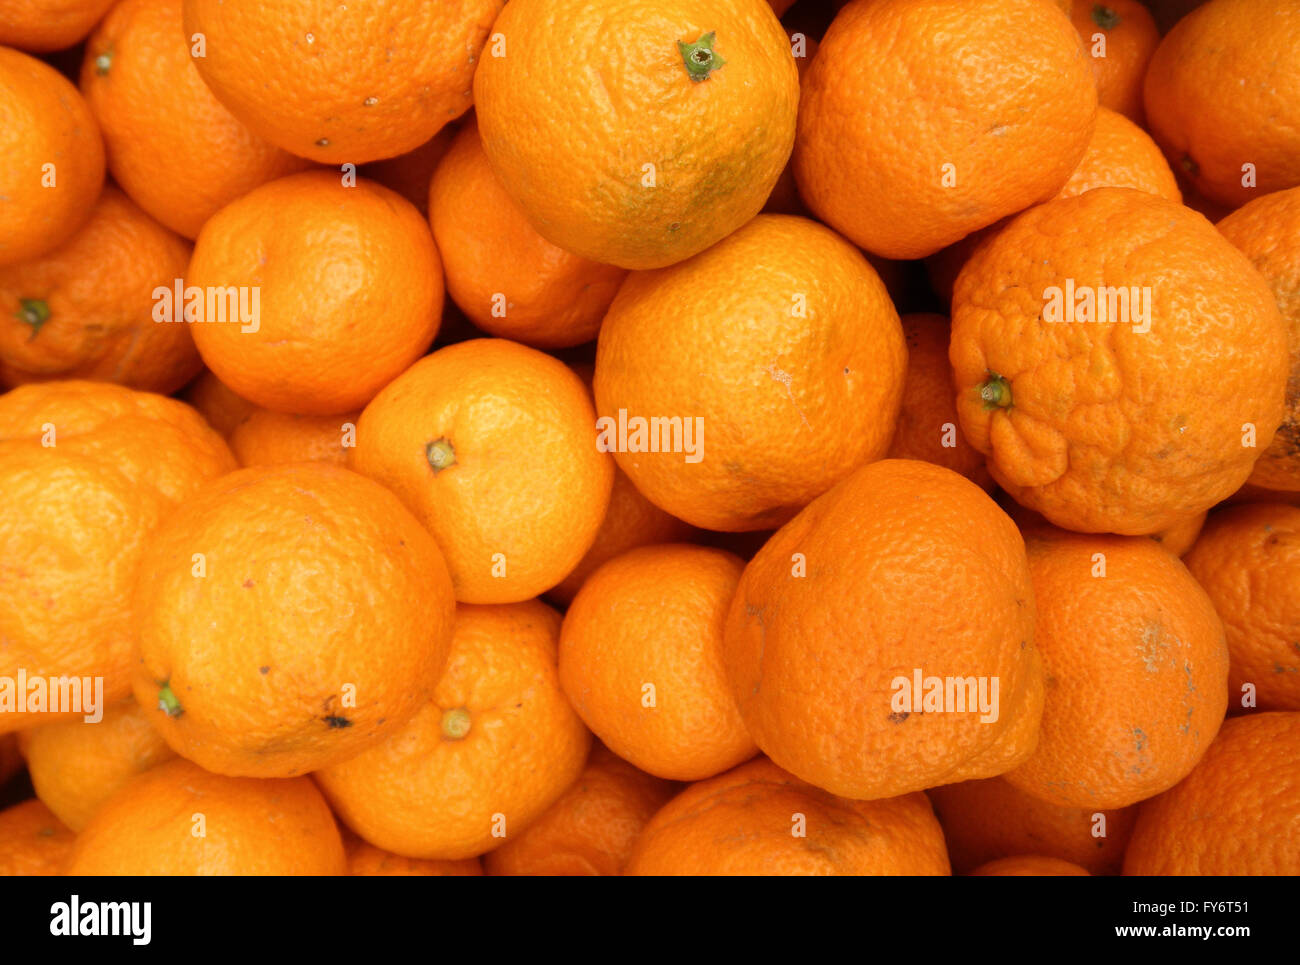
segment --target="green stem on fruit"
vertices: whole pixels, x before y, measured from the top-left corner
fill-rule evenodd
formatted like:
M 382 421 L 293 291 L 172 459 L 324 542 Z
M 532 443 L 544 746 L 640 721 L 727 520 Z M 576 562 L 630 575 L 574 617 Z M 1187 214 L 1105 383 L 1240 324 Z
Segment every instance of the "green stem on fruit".
M 426 457 L 429 464 L 436 474 L 456 464 L 456 457 L 454 447 L 449 439 L 443 437 L 426 444 Z
M 178 699 L 170 687 L 168 682 L 164 682 L 161 686 L 158 693 L 158 707 L 165 712 L 169 717 L 174 718 L 181 716 L 183 709 Z
M 1001 376 L 990 372 L 990 378 L 978 386 L 979 394 L 985 409 L 1002 408 L 1009 407 L 1012 403 L 1011 387 L 1010 382 Z
M 451 441 L 446 436 L 435 440 L 424 447 L 424 458 L 429 460 L 429 466 L 433 468 L 434 475 L 456 465 L 456 447 L 451 445 Z
M 1117 27 L 1121 20 L 1119 13 L 1113 9 L 1102 4 L 1094 4 L 1091 10 L 1091 18 L 1094 23 L 1103 30 L 1109 31 Z
M 48 303 L 40 299 L 19 299 L 20 310 L 14 314 L 22 322 L 30 326 L 32 330 L 28 340 L 34 339 L 51 314 Z
M 710 31 L 691 44 L 679 41 L 677 45 L 687 72 L 692 81 L 699 82 L 708 78 L 712 71 L 722 67 L 726 62 L 712 49 L 715 42 L 715 32 Z

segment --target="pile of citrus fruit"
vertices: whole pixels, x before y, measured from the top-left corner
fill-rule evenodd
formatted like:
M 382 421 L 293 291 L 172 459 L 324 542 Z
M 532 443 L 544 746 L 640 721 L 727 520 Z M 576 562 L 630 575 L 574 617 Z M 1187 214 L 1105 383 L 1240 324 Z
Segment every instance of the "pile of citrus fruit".
M 0 0 L 0 874 L 707 875 L 1300 874 L 1300 0 L 641 0 L 481 0 L 340 4 L 277 0 Z

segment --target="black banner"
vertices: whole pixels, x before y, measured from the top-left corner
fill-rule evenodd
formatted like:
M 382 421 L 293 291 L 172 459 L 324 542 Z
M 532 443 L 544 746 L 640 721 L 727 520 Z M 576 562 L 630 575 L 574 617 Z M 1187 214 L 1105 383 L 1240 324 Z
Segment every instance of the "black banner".
M 929 955 L 938 950 L 1031 948 L 1046 938 L 1058 948 L 1126 947 L 1185 949 L 1193 943 L 1230 955 L 1262 939 L 1272 947 L 1295 938 L 1294 878 L 1056 878 L 868 879 L 845 883 L 800 883 L 753 880 L 724 883 L 631 881 L 616 885 L 575 882 L 563 889 L 520 882 L 513 885 L 465 876 L 409 882 L 393 879 L 244 879 L 0 879 L 0 925 L 10 947 L 77 942 L 134 953 L 160 949 L 263 951 L 283 945 L 299 955 L 317 950 L 336 957 L 354 943 L 360 953 L 373 955 L 401 939 L 485 943 L 497 954 L 513 939 L 536 951 L 623 933 L 635 948 L 643 943 L 635 936 L 652 923 L 653 943 L 709 937 L 746 946 L 782 935 L 823 948 L 840 934 L 863 950 Z M 576 925 L 584 934 L 565 939 L 563 930 Z

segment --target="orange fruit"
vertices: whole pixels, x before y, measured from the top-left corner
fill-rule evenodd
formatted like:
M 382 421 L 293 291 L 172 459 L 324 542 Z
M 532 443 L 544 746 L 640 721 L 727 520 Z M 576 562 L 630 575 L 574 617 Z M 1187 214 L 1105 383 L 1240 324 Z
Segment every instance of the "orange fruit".
M 744 568 L 742 559 L 722 550 L 684 544 L 639 547 L 604 564 L 587 579 L 565 615 L 559 649 L 559 679 L 564 692 L 588 727 L 616 754 L 648 773 L 672 780 L 692 781 L 710 777 L 749 759 L 757 752 L 737 709 L 722 667 L 722 633 L 727 610 Z
M 1097 91 L 1085 53 L 1067 17 L 1048 0 L 1011 0 L 993 5 L 972 0 L 857 0 L 842 9 L 826 32 L 803 85 L 794 155 L 795 173 L 804 202 L 821 219 L 860 246 L 885 257 L 902 259 L 924 257 L 1007 215 L 1055 195 L 1085 152 L 1097 105 Z M 884 109 L 889 104 L 907 104 L 906 110 Z
M 660 509 L 644 497 L 623 472 L 616 467 L 607 511 L 590 549 L 564 579 L 547 591 L 546 596 L 559 605 L 567 607 L 585 582 L 602 564 L 635 548 L 656 544 L 686 541 L 695 531 L 693 527 Z
M 77 832 L 84 827 L 98 808 L 135 775 L 176 756 L 148 720 L 146 713 L 133 699 L 128 698 L 104 709 L 102 721 L 92 723 L 77 719 L 52 723 L 22 732 L 23 746 L 32 782 L 38 797 L 69 827 Z
M 251 875 L 264 876 L 343 875 L 346 859 L 339 831 L 324 799 L 308 778 L 266 780 L 215 775 L 186 760 L 176 758 L 138 775 L 103 805 L 77 837 L 68 867 L 69 875 L 108 876 L 136 876 Z
M 431 537 L 389 491 L 358 474 L 322 462 L 256 468 L 233 472 L 194 495 L 153 536 L 141 566 L 133 603 L 141 657 L 134 679 L 135 698 L 152 711 L 149 719 L 176 751 L 212 771 L 236 776 L 291 777 L 345 759 L 399 731 L 427 701 L 446 660 L 454 603 L 445 564 Z
M 1165 199 L 1127 188 L 1099 188 L 1024 212 L 970 258 L 955 284 L 950 356 L 956 375 L 958 412 L 965 437 L 987 456 L 993 478 L 1020 503 L 1038 511 L 1058 526 L 1082 531 L 1145 534 L 1160 531 L 1215 504 L 1240 486 L 1281 422 L 1287 364 L 1283 324 L 1262 276 L 1202 216 Z M 1107 322 L 1092 321 L 1105 307 Z
M 633 6 L 614 0 L 511 0 L 494 24 L 494 37 L 474 76 L 474 94 L 482 145 L 500 182 L 542 236 L 565 250 L 600 263 L 636 269 L 658 268 L 683 260 L 723 239 L 759 212 L 790 155 L 799 95 L 797 72 L 785 32 L 765 0 L 673 0 Z M 548 117 L 544 125 L 526 119 Z
M 1285 491 L 1300 491 L 1300 187 L 1265 195 L 1248 203 L 1219 222 L 1217 227 L 1224 236 L 1247 255 L 1269 284 L 1286 325 L 1290 369 L 1287 386 L 1286 413 L 1272 444 L 1260 457 L 1249 480 L 1253 485 Z
M 1208 513 L 1201 513 L 1186 518 L 1157 533 L 1151 534 L 1151 538 L 1173 555 L 1181 557 L 1194 545 L 1207 519 Z
M 87 42 L 79 85 L 104 134 L 109 170 L 118 184 L 152 217 L 182 236 L 194 240 L 209 216 L 264 182 L 307 168 L 309 163 L 276 147 L 251 132 L 220 103 L 204 83 L 191 58 L 192 34 L 182 31 L 182 0 L 123 0 L 111 9 Z
M 1295 39 L 1300 33 L 1300 5 L 1262 0 L 1212 0 L 1185 15 L 1163 39 L 1151 59 L 1144 79 L 1144 101 L 1149 130 L 1175 166 L 1181 169 L 1198 191 L 1212 200 L 1235 207 L 1265 193 L 1300 185 L 1300 64 Z
M 727 616 L 723 661 L 743 719 L 758 746 L 778 764 L 819 787 L 853 799 L 883 798 L 952 782 L 996 775 L 1025 760 L 1034 749 L 1043 699 L 1042 671 L 1033 640 L 1034 603 L 1022 539 L 1014 524 L 980 488 L 951 470 L 912 460 L 884 460 L 859 469 L 780 529 L 747 565 Z
M 55 51 L 70 47 L 85 37 L 108 8 L 112 6 L 114 0 L 0 0 L 0 43 L 30 51 Z
M 70 378 L 113 381 L 133 388 L 164 393 L 174 392 L 196 375 L 202 366 L 188 325 L 158 323 L 153 317 L 156 287 L 170 288 L 186 271 L 191 246 L 149 217 L 115 187 L 108 186 L 97 199 L 89 221 L 57 249 L 35 260 L 0 267 L 0 382 L 10 386 L 31 381 Z
M 429 193 L 431 179 L 437 167 L 450 148 L 458 131 L 459 124 L 451 123 L 440 129 L 437 134 L 421 145 L 401 155 L 368 163 L 358 168 L 358 173 L 396 192 L 409 201 L 427 218 Z
M 51 66 L 16 50 L 0 46 L 0 89 L 6 93 L 0 108 L 0 153 L 6 160 L 0 172 L 0 196 L 6 200 L 0 207 L 0 266 L 41 258 L 63 244 L 88 220 L 104 182 L 104 147 L 95 119 L 74 86 Z
M 72 849 L 75 834 L 60 822 L 44 804 L 33 798 L 0 811 L 0 877 L 19 876 L 55 876 L 63 874 L 63 867 Z
M 498 181 L 483 150 L 475 121 L 464 124 L 435 172 L 429 188 L 429 214 L 434 236 L 443 259 L 449 295 L 474 323 L 484 331 L 543 349 L 576 345 L 594 338 L 604 315 L 627 271 L 597 263 L 560 249 L 538 234 Z
M 958 425 L 952 369 L 948 359 L 949 323 L 946 317 L 934 314 L 909 314 L 901 318 L 908 354 L 907 368 L 898 420 L 887 457 L 919 460 L 943 466 L 966 477 L 986 490 L 991 490 L 994 484 L 986 468 L 983 454 L 976 450 L 961 436 Z
M 349 466 L 381 482 L 398 494 L 435 536 L 446 557 L 459 602 L 520 602 L 554 586 L 579 562 L 592 543 L 608 505 L 614 462 L 595 445 L 591 399 L 578 376 L 556 359 L 513 342 L 497 339 L 477 339 L 445 347 L 418 362 L 387 386 L 361 413 L 356 447 L 348 451 Z
M 181 398 L 192 406 L 224 437 L 228 437 L 235 427 L 260 407 L 239 396 L 222 383 L 211 371 L 205 368 L 196 379 L 179 394 Z
M 1123 114 L 1104 107 L 1099 107 L 1093 132 L 1083 157 L 1054 199 L 1073 197 L 1100 187 L 1125 187 L 1147 192 L 1174 202 L 1183 200 L 1176 177 L 1158 146 L 1144 130 Z
M 463 859 L 482 854 L 525 829 L 564 793 L 581 772 L 590 748 L 590 735 L 560 690 L 555 664 L 561 617 L 553 610 L 536 600 L 510 605 L 458 607 L 449 663 L 431 699 L 406 727 L 381 744 L 315 774 L 340 819 L 370 843 L 403 856 L 431 859 Z
M 599 337 L 594 385 L 604 447 L 613 448 L 619 465 L 646 498 L 674 516 L 708 529 L 738 531 L 774 528 L 862 464 L 882 456 L 889 445 L 903 390 L 907 354 L 898 316 L 878 275 L 862 255 L 837 234 L 809 219 L 780 215 L 761 215 L 707 251 L 673 267 L 629 275 L 608 311 Z
M 206 55 L 193 61 L 206 84 L 224 105 L 258 135 L 294 154 L 327 164 L 356 163 L 394 157 L 420 146 L 469 108 L 475 63 L 504 0 L 461 0 L 452 4 L 399 3 L 377 10 L 360 5 L 336 4 L 327 9 L 305 6 L 292 0 L 184 0 L 184 35 L 205 35 Z
M 438 330 L 443 298 L 441 264 L 427 225 L 413 206 L 381 185 L 361 180 L 346 188 L 334 174 L 322 171 L 298 174 L 265 184 L 222 209 L 207 222 L 196 243 L 187 282 L 226 312 L 214 319 L 208 307 L 193 327 L 195 341 L 208 367 L 236 393 L 266 408 L 299 414 L 331 415 L 360 407 L 426 351 Z M 237 314 L 230 288 L 237 288 L 241 306 Z
M 1124 863 L 1125 875 L 1300 875 L 1300 832 L 1295 801 L 1300 785 L 1300 713 L 1263 713 L 1228 720 L 1196 768 L 1176 787 L 1142 805 Z
M 562 796 L 525 830 L 485 856 L 486 873 L 499 876 L 562 876 L 620 875 L 636 839 L 647 822 L 673 794 L 676 786 L 640 771 L 597 742 L 583 772 Z
M 1053 804 L 1075 808 L 1121 808 L 1158 794 L 1187 775 L 1215 736 L 1225 713 L 1228 656 L 1222 624 L 1208 597 L 1181 562 L 1149 539 L 1035 530 L 1026 534 L 1029 565 L 1038 612 L 1035 634 L 1046 674 L 1047 692 L 1037 746 L 1028 759 L 1003 775 L 1010 784 Z
M 345 461 L 348 447 L 354 444 L 356 423 L 361 413 L 355 412 L 332 416 L 315 416 L 293 415 L 257 408 L 230 431 L 229 442 L 234 454 L 242 466 L 273 465 L 319 460 L 342 465 Z
M 615 466 L 609 505 L 601 525 L 589 550 L 565 578 L 546 592 L 547 599 L 562 607 L 567 607 L 588 577 L 602 564 L 634 548 L 660 543 L 684 542 L 697 533 L 695 528 L 660 509 L 644 497 L 622 470 Z M 594 365 L 584 363 L 572 366 L 591 392 Z
M 704 782 L 693 784 L 662 808 L 644 828 L 625 867 L 627 875 L 946 875 L 950 873 L 942 832 L 924 795 L 916 793 L 875 801 L 850 801 L 803 782 L 762 757 Z
M 1084 155 L 1067 181 L 1053 199 L 1074 197 L 1099 187 L 1125 187 L 1148 192 L 1175 202 L 1182 200 L 1177 181 L 1161 150 L 1144 130 L 1121 114 L 1099 106 L 1093 131 Z M 1010 220 L 1006 219 L 972 233 L 927 259 L 926 267 L 935 290 L 945 301 L 951 303 L 956 276 L 974 252 L 994 237 Z
M 568 606 L 585 581 L 600 565 L 634 548 L 660 543 L 686 542 L 700 533 L 697 529 L 665 512 L 645 498 L 615 463 L 609 506 L 590 549 L 564 579 L 546 591 L 546 597 L 562 609 Z M 583 381 L 594 404 L 594 363 L 580 362 L 570 366 Z
M 1088 876 L 1089 872 L 1078 865 L 1061 859 L 1037 855 L 1019 855 L 991 861 L 969 872 L 970 876 Z
M 927 793 L 943 828 L 954 873 L 964 874 L 989 861 L 1030 852 L 1070 862 L 1098 875 L 1118 874 L 1137 809 L 1069 808 L 1051 804 L 1016 788 L 1000 777 L 930 788 Z
M 347 874 L 351 876 L 483 876 L 482 863 L 476 857 L 455 861 L 424 860 L 408 858 L 383 851 L 348 833 L 345 842 L 347 857 Z
M 99 382 L 67 381 L 20 386 L 0 396 L 0 490 L 7 497 L 0 504 L 0 640 L 0 676 L 12 677 L 23 667 L 29 677 L 103 677 L 103 702 L 112 703 L 130 693 L 130 672 L 136 660 L 130 593 L 141 560 L 157 526 L 195 493 L 204 481 L 234 469 L 234 459 L 220 437 L 192 409 L 177 400 Z M 57 718 L 49 712 L 0 713 L 0 733 L 45 724 Z
M 1214 514 L 1185 559 L 1187 567 L 1207 593 L 1224 625 L 1230 660 L 1228 687 L 1230 707 L 1257 706 L 1264 710 L 1300 711 L 1300 562 L 1300 507 L 1264 502 L 1232 507 Z M 1246 685 L 1251 685 L 1255 701 L 1245 704 Z
M 1163 530 L 1149 534 L 1149 538 L 1175 556 L 1182 557 L 1195 542 L 1209 514 L 1203 512 L 1192 516 L 1186 517 Z M 1031 529 L 1047 529 L 1051 534 L 1058 530 L 1040 514 L 1017 503 L 1005 495 L 1000 502 L 1004 509 L 1016 523 L 1023 535 L 1028 535 Z
M 1086 48 L 1097 85 L 1100 106 L 1116 111 L 1137 123 L 1143 122 L 1143 80 L 1151 57 L 1160 41 L 1160 35 L 1150 11 L 1138 0 L 1073 0 L 1068 11 L 1075 27 Z

